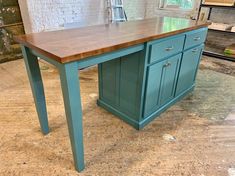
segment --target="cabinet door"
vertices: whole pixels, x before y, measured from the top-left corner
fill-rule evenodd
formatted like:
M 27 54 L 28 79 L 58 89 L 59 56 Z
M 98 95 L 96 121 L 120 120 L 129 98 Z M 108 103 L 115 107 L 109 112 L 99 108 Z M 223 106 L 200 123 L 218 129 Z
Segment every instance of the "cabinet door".
M 159 105 L 159 96 L 160 92 L 161 82 L 163 71 L 163 66 L 166 62 L 167 61 L 163 61 L 150 66 L 149 66 L 148 70 L 147 79 L 147 83 L 145 95 L 145 101 L 144 116 L 146 116 L 152 113 Z
M 164 65 L 163 66 L 163 71 L 161 87 L 160 95 L 160 105 L 164 105 L 165 104 L 174 98 L 175 89 L 178 73 L 179 65 L 182 54 L 178 54 L 178 55 L 172 57 L 168 59 Z
M 177 55 L 172 57 L 168 59 L 150 66 L 148 70 L 147 82 L 145 98 L 145 107 L 144 114 L 145 118 L 148 114 L 149 115 L 155 111 L 162 105 L 174 98 L 174 93 L 177 75 L 178 75 L 178 71 L 179 63 L 181 58 L 181 54 Z
M 196 47 L 184 52 L 181 64 L 179 75 L 176 92 L 176 95 L 178 95 L 188 89 L 194 84 L 197 70 L 198 66 L 201 56 L 203 45 Z

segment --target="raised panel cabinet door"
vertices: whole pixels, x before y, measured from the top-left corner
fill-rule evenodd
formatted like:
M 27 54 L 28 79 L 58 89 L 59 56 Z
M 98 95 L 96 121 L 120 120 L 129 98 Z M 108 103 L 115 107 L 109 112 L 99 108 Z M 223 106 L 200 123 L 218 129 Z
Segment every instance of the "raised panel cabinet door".
M 190 88 L 194 84 L 197 71 L 199 62 L 200 60 L 203 47 L 203 45 L 196 47 L 189 50 L 184 53 L 182 58 L 180 70 L 178 80 L 176 92 L 176 96 Z
M 161 88 L 160 95 L 160 105 L 164 105 L 165 104 L 174 98 L 175 89 L 178 73 L 180 62 L 180 61 L 182 54 L 178 54 L 178 55 L 172 57 L 168 59 L 167 60 L 163 66 L 163 71 Z
M 147 80 L 146 90 L 145 95 L 145 99 L 144 116 L 145 116 L 149 115 L 155 111 L 159 106 L 159 98 L 160 92 L 161 82 L 163 71 L 163 65 L 164 65 L 166 61 L 161 61 L 163 62 L 160 62 L 148 67 Z

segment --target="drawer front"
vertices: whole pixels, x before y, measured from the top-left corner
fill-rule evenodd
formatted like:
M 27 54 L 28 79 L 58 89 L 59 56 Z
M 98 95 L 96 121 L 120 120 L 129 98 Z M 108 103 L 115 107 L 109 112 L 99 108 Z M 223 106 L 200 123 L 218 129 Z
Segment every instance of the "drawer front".
M 186 36 L 185 47 L 183 48 L 187 49 L 200 44 L 204 43 L 207 35 L 207 29 L 202 29 L 204 30 L 198 30 L 200 31 L 197 30 L 191 33 L 186 34 Z
M 184 35 L 177 37 L 162 41 L 163 42 L 153 43 L 150 47 L 150 63 L 152 63 L 160 60 L 166 57 L 173 55 L 173 54 L 181 52 L 183 49 L 185 37 L 185 35 Z

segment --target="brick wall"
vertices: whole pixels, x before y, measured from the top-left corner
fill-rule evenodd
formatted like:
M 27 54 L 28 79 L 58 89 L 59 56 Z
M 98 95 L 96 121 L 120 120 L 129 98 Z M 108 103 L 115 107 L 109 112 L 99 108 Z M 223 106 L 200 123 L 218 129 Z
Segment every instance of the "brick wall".
M 106 14 L 104 0 L 45 0 L 26 0 L 24 1 L 19 1 L 22 12 L 22 15 L 25 26 L 26 33 L 36 32 L 56 29 L 62 27 L 64 24 L 78 22 L 81 26 L 99 24 L 105 22 L 105 12 Z
M 106 0 L 46 0 L 48 1 L 42 0 L 27 0 L 23 1 L 19 1 L 22 15 L 25 26 L 26 33 L 37 32 L 58 29 L 69 23 L 76 23 L 77 26 L 82 26 L 100 24 L 107 23 L 107 19 Z M 137 19 L 141 19 L 145 17 L 146 4 L 147 0 L 124 0 L 124 4 L 127 15 L 129 20 Z
M 22 15 L 25 26 L 26 33 L 37 32 L 41 31 L 57 29 L 61 27 L 65 24 L 72 23 L 76 23 L 80 26 L 99 24 L 106 23 L 107 21 L 106 0 L 44 0 L 26 0 L 22 1 L 19 1 Z M 129 20 L 148 18 L 158 15 L 162 15 L 184 17 L 189 17 L 188 13 L 180 12 L 175 12 L 160 10 L 158 8 L 159 0 L 124 0 L 124 4 L 127 15 Z
M 143 0 L 124 0 L 124 4 L 125 10 L 129 21 L 130 20 L 142 19 L 146 17 L 146 13 L 147 1 Z M 151 1 L 153 0 L 148 0 Z

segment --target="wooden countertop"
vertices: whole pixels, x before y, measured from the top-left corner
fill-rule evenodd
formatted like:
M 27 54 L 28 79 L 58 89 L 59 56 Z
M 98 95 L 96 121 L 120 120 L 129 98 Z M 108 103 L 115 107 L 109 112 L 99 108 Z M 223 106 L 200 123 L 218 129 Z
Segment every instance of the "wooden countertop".
M 61 63 L 65 63 L 69 62 L 83 59 L 88 57 L 106 53 L 109 52 L 153 40 L 200 28 L 208 26 L 211 23 L 205 22 L 199 22 L 186 19 L 179 18 L 163 17 L 157 17 L 155 18 L 135 21 L 131 21 L 122 23 L 117 23 L 79 28 L 48 32 L 30 34 L 26 35 L 18 36 L 14 38 L 16 41 L 28 47 L 33 49 L 39 53 L 45 56 L 55 60 Z

